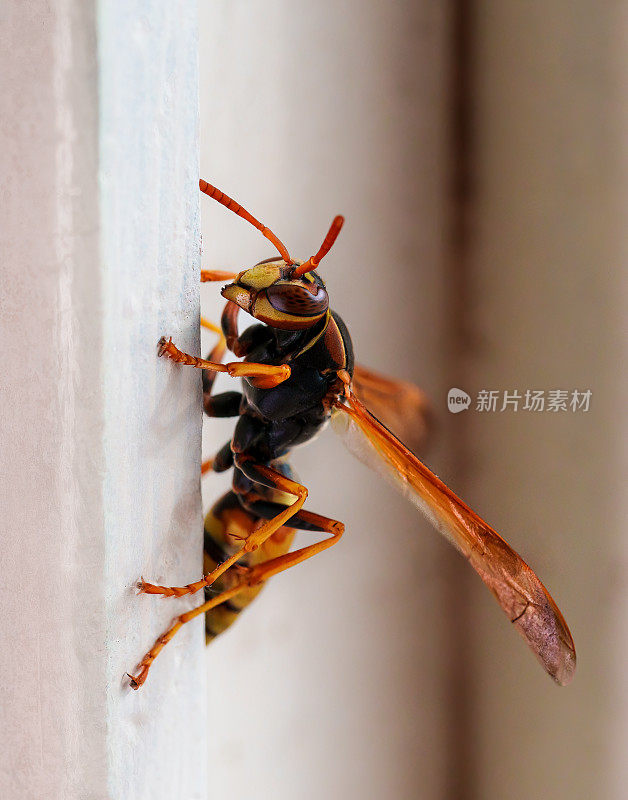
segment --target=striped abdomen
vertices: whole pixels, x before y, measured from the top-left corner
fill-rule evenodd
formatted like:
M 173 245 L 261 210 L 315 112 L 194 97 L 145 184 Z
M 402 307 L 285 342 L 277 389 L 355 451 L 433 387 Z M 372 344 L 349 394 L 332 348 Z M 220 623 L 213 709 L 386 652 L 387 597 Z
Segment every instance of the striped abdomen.
M 238 550 L 242 545 L 242 541 L 250 534 L 259 518 L 243 509 L 234 493 L 230 491 L 215 504 L 205 518 L 204 533 L 204 557 L 203 574 L 207 574 Z M 207 643 L 225 630 L 234 622 L 238 615 L 257 595 L 261 591 L 263 584 L 252 587 L 248 587 L 230 599 L 206 613 L 205 618 Z M 286 553 L 292 544 L 295 532 L 292 528 L 282 527 L 265 543 L 258 550 L 243 557 L 238 563 L 245 566 L 251 566 Z M 210 599 L 242 579 L 242 573 L 235 564 L 210 586 L 205 589 L 206 598 Z

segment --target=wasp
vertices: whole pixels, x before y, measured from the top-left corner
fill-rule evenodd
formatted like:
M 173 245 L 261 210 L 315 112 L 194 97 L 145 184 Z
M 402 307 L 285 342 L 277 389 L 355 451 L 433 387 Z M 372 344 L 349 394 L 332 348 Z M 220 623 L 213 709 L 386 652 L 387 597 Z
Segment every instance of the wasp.
M 209 510 L 204 523 L 204 577 L 183 587 L 159 586 L 140 580 L 140 592 L 176 597 L 204 590 L 204 603 L 178 616 L 140 662 L 130 684 L 137 689 L 143 684 L 157 655 L 186 623 L 203 613 L 208 642 L 228 628 L 259 592 L 268 579 L 337 544 L 344 532 L 344 523 L 303 508 L 309 491 L 291 471 L 288 458 L 291 449 L 312 439 L 330 419 L 356 455 L 390 479 L 468 560 L 549 675 L 562 686 L 572 679 L 576 663 L 575 647 L 568 626 L 548 591 L 525 561 L 484 521 L 415 456 L 390 430 L 395 429 L 415 447 L 422 437 L 410 436 L 425 430 L 426 404 L 421 392 L 408 383 L 389 379 L 355 364 L 351 337 L 341 317 L 330 308 L 329 295 L 317 268 L 335 242 L 345 219 L 336 216 L 318 252 L 306 261 L 294 260 L 274 233 L 223 192 L 201 179 L 200 190 L 257 228 L 275 247 L 280 254 L 239 273 L 201 270 L 201 281 L 227 281 L 221 292 L 226 301 L 220 328 L 202 319 L 201 323 L 221 336 L 206 360 L 183 352 L 169 339 L 160 339 L 158 355 L 202 371 L 203 410 L 210 417 L 238 417 L 232 438 L 201 468 L 201 472 L 233 470 L 232 488 Z M 218 372 L 242 379 L 242 392 L 212 393 Z M 324 534 L 324 538 L 295 550 L 290 550 L 296 530 Z M 238 316 L 242 309 L 258 322 L 239 333 Z M 227 349 L 242 360 L 222 363 Z

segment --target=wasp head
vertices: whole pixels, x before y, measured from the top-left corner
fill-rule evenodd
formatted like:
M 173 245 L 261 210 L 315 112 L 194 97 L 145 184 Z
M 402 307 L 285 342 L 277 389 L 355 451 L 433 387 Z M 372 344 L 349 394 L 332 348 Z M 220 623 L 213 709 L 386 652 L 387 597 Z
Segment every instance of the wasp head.
M 281 258 L 273 258 L 259 263 L 250 269 L 238 274 L 236 281 L 222 289 L 222 296 L 234 302 L 258 320 L 274 328 L 293 330 L 305 329 L 315 324 L 327 313 L 329 306 L 328 294 L 321 278 L 313 269 L 303 274 L 299 274 L 303 262 L 288 264 Z

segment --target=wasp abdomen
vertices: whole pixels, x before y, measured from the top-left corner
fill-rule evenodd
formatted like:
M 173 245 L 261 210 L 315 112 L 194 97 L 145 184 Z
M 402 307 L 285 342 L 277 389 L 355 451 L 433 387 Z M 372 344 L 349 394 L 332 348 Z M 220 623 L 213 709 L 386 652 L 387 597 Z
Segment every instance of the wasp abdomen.
M 258 516 L 243 508 L 235 493 L 230 491 L 215 504 L 205 517 L 203 571 L 206 575 L 240 549 L 243 542 L 250 534 L 259 520 Z M 291 546 L 294 536 L 294 529 L 283 527 L 258 549 L 241 558 L 237 565 L 230 568 L 209 587 L 204 590 L 208 600 L 223 591 L 242 581 L 248 568 L 287 552 Z M 264 584 L 258 584 L 242 590 L 237 595 L 208 611 L 205 615 L 206 640 L 207 644 L 228 628 L 259 593 Z

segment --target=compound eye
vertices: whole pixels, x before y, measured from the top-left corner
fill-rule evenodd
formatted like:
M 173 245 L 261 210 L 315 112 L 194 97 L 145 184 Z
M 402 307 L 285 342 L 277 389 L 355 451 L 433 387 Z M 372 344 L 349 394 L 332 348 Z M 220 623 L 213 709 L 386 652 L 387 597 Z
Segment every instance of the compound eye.
M 322 315 L 327 309 L 329 304 L 327 292 L 320 286 L 313 284 L 311 290 L 293 283 L 277 283 L 267 289 L 268 301 L 275 310 L 292 315 L 307 317 Z

